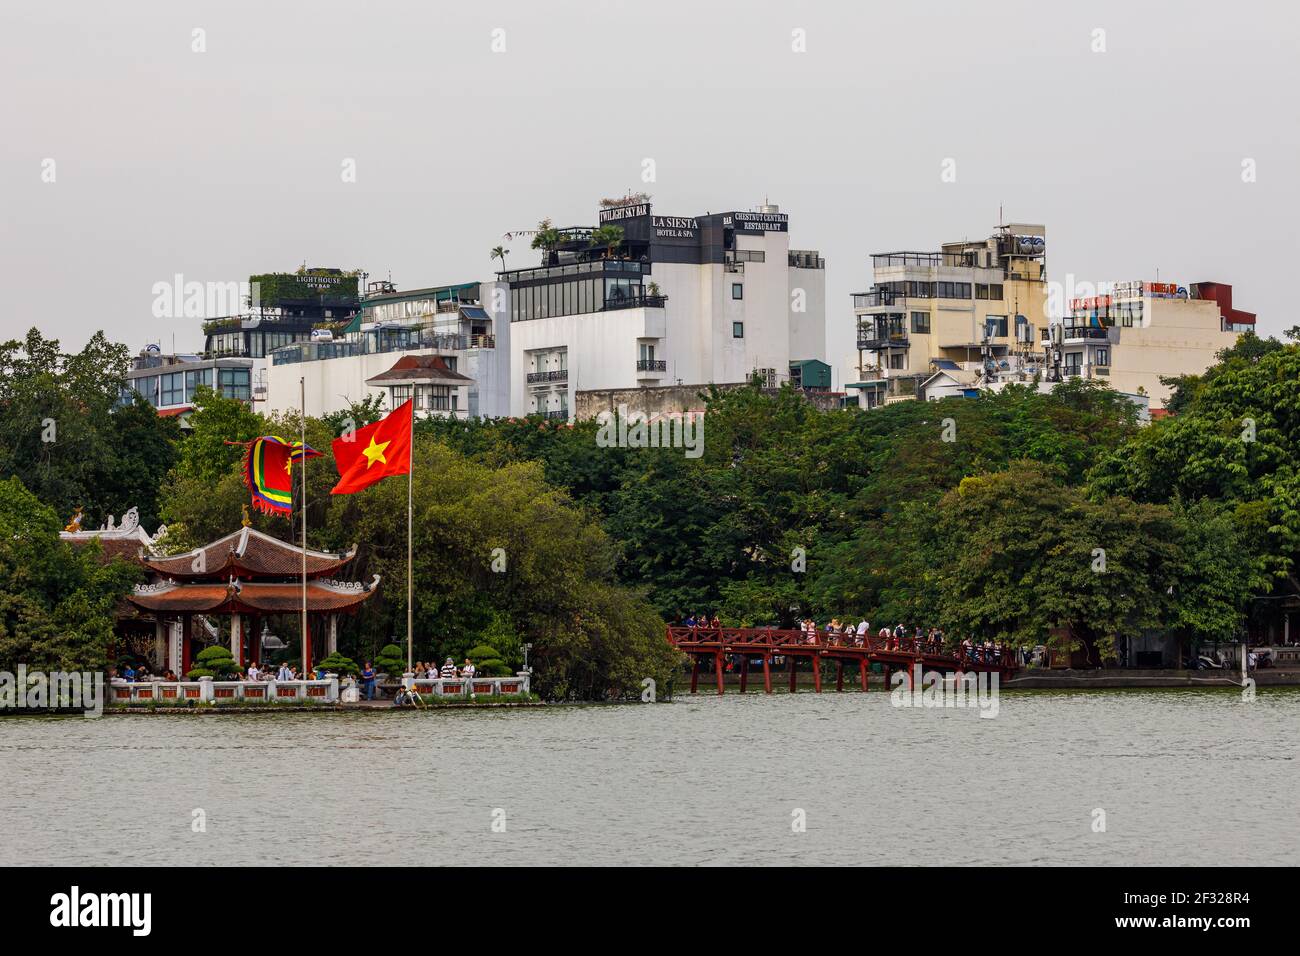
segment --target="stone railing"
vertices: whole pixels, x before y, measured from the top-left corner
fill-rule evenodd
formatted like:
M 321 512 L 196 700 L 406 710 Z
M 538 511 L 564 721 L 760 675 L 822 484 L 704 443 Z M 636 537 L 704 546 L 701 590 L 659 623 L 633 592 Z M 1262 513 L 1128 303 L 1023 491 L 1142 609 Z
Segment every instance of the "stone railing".
M 530 692 L 530 673 L 520 672 L 511 677 L 482 677 L 445 679 L 419 678 L 404 674 L 403 683 L 407 686 L 413 686 L 418 694 L 452 698 L 466 698 L 482 696 L 497 696 L 526 694 Z
M 337 677 L 332 676 L 324 680 L 271 681 L 219 681 L 206 677 L 193 681 L 157 681 L 129 682 L 116 678 L 111 683 L 110 702 L 120 704 L 138 701 L 153 701 L 161 703 L 188 700 L 205 703 L 239 700 L 262 703 L 282 703 L 306 700 L 333 704 L 339 700 L 339 682 Z

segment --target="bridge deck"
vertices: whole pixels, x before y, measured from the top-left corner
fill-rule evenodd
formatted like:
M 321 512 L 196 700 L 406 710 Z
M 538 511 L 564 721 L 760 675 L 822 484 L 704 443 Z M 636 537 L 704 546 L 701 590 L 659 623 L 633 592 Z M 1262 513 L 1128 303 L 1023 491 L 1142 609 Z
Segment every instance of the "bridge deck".
M 773 657 L 785 657 L 789 667 L 789 692 L 795 692 L 796 662 L 803 657 L 811 661 L 815 692 L 821 692 L 821 659 L 836 661 L 836 690 L 843 690 L 845 664 L 857 664 L 862 691 L 868 690 L 867 674 L 871 663 L 882 664 L 887 687 L 893 670 L 905 671 L 910 688 L 914 666 L 942 672 L 998 672 L 1002 681 L 1010 678 L 1018 668 L 1010 649 L 983 650 L 938 646 L 923 638 L 841 635 L 830 635 L 823 632 L 753 628 L 668 627 L 667 640 L 692 658 L 691 692 L 696 694 L 701 661 L 713 660 L 718 694 L 724 693 L 724 659 L 729 655 L 740 656 L 740 692 L 746 692 L 750 660 L 761 656 L 765 691 L 771 694 Z

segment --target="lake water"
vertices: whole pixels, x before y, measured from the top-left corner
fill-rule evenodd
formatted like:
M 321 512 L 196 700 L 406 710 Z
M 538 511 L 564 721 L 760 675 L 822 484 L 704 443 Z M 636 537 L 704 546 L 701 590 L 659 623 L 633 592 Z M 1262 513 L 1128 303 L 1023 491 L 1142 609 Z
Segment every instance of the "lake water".
M 679 697 L 672 704 L 494 710 L 260 715 L 10 719 L 0 721 L 0 864 L 858 864 L 1292 864 L 1300 836 L 1300 691 L 1265 688 L 1249 703 L 1234 691 L 1004 692 L 996 719 L 981 719 L 974 710 L 895 709 L 884 692 Z M 206 811 L 206 832 L 192 832 L 194 809 Z M 792 832 L 795 810 L 806 814 L 806 832 Z M 1094 832 L 1094 810 L 1105 810 L 1105 832 Z

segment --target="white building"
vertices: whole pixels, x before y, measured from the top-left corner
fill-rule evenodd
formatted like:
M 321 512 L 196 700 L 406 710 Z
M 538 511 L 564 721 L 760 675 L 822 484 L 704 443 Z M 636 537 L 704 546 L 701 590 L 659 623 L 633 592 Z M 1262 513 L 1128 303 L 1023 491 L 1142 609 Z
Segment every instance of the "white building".
M 1043 330 L 1043 342 L 1052 377 L 1080 377 L 1104 381 L 1117 391 L 1148 396 L 1152 408 L 1163 409 L 1173 389 L 1160 379 L 1202 373 L 1215 362 L 1218 351 L 1233 346 L 1241 333 L 1255 328 L 1256 315 L 1233 308 L 1231 285 L 1213 282 L 1183 284 L 1165 282 L 1131 281 L 1110 284 L 1108 294 L 1072 300 L 1066 319 Z
M 420 414 L 495 417 L 509 414 L 508 344 L 511 332 L 503 320 L 508 293 L 496 283 L 468 283 L 398 292 L 389 282 L 376 282 L 361 303 L 361 311 L 340 335 L 273 350 L 267 377 L 267 412 L 274 413 L 299 409 L 304 386 L 306 413 L 313 417 L 340 411 L 373 395 L 384 397 L 386 408 L 394 388 L 386 376 L 403 355 L 440 357 L 459 384 L 423 379 L 410 389 Z
M 755 212 L 732 212 L 691 216 L 657 216 L 646 201 L 607 207 L 599 211 L 600 226 L 556 230 L 555 242 L 543 251 L 541 265 L 499 273 L 509 291 L 510 413 L 570 417 L 577 392 L 680 384 L 739 383 L 757 373 L 772 386 L 789 379 L 792 363 L 824 358 L 826 341 L 824 260 L 815 252 L 790 249 L 788 216 L 772 205 Z M 601 231 L 607 226 L 620 229 L 613 237 Z

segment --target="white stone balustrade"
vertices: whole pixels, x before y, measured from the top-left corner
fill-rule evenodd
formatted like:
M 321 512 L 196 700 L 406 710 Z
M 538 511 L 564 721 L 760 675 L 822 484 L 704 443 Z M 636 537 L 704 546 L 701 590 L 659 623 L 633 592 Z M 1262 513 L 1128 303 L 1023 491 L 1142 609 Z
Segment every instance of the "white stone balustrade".
M 203 703 L 233 700 L 267 703 L 290 703 L 305 700 L 332 703 L 339 701 L 339 681 L 332 675 L 323 680 L 271 681 L 219 681 L 206 677 L 193 681 L 153 681 L 131 682 L 116 678 L 111 682 L 110 703 L 126 703 L 130 701 L 156 701 L 162 703 L 187 699 Z
M 476 676 L 472 678 L 443 679 L 439 678 L 415 678 L 410 675 L 403 675 L 403 683 L 408 687 L 413 685 L 418 694 L 449 698 L 466 698 L 485 696 L 511 696 L 530 693 L 530 673 L 520 672 L 510 677 L 498 677 Z

